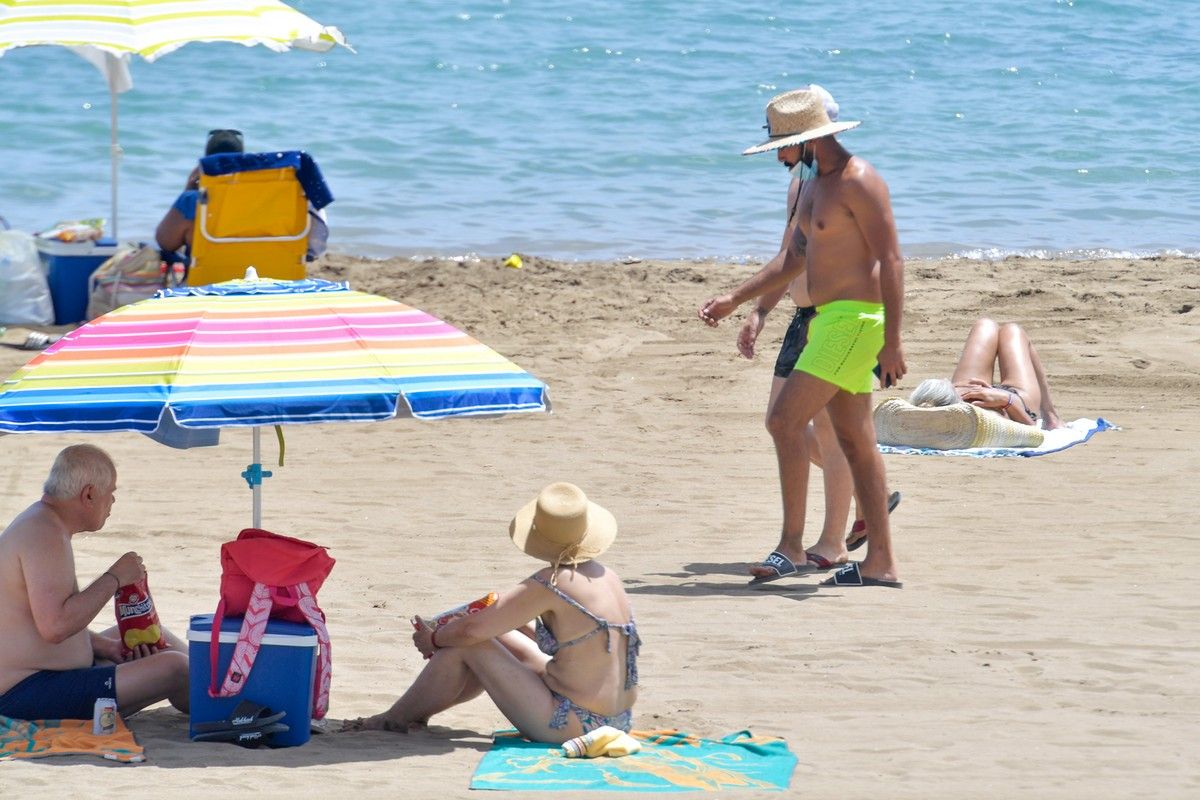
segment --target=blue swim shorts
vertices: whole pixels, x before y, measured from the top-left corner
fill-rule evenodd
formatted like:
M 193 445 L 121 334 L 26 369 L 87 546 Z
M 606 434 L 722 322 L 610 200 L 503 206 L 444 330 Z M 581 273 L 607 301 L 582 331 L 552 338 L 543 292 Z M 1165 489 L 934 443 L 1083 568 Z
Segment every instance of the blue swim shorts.
M 116 698 L 115 675 L 115 664 L 62 671 L 44 670 L 35 673 L 24 679 L 0 696 L 0 715 L 21 720 L 42 719 L 92 719 L 96 698 Z

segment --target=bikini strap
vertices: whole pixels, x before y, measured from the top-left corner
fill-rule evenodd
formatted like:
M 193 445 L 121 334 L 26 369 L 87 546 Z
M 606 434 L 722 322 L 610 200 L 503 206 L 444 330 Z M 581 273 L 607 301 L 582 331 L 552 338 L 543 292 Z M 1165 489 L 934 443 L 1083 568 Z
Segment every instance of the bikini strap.
M 573 598 L 562 591 L 545 579 L 536 574 L 530 577 L 531 579 L 542 585 L 567 603 L 581 612 L 597 623 L 607 627 L 607 622 L 598 617 Z

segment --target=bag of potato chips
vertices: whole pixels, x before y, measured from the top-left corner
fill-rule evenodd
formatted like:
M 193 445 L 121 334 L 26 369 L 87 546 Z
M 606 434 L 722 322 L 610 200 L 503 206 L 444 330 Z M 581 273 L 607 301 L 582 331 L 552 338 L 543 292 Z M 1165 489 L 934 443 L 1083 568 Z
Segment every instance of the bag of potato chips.
M 114 597 L 114 603 L 118 628 L 125 657 L 129 656 L 138 645 L 145 644 L 162 649 L 167 646 L 151 596 L 149 592 L 147 579 L 144 577 L 135 583 L 120 587 Z

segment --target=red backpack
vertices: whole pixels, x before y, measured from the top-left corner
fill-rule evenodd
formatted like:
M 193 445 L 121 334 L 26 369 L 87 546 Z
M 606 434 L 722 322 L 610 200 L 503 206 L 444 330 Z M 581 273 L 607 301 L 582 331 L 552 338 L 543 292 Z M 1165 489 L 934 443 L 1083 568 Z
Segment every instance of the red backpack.
M 224 543 L 221 548 L 222 573 L 219 602 L 212 625 L 210 644 L 210 697 L 232 697 L 240 692 L 254 664 L 268 620 L 277 619 L 310 624 L 316 632 L 320 648 L 314 685 L 313 719 L 323 719 L 328 707 L 331 665 L 330 645 L 324 614 L 316 602 L 316 594 L 336 562 L 323 547 L 302 540 L 275 534 L 259 528 L 241 530 L 236 540 Z M 233 656 L 223 682 L 219 688 L 217 669 L 221 623 L 227 614 L 244 616 Z

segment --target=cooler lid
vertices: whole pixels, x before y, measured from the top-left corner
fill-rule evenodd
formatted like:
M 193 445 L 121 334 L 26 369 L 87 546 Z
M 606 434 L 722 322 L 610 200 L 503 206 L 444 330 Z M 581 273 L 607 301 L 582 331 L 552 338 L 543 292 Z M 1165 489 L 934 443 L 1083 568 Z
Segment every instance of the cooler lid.
M 312 627 L 306 623 L 277 620 L 268 620 L 262 644 L 266 645 L 308 647 L 315 647 L 317 643 L 316 633 Z M 214 615 L 209 614 L 191 616 L 187 637 L 188 641 L 209 642 Z M 219 639 L 221 643 L 236 642 L 242 626 L 242 616 L 227 616 L 222 621 Z

